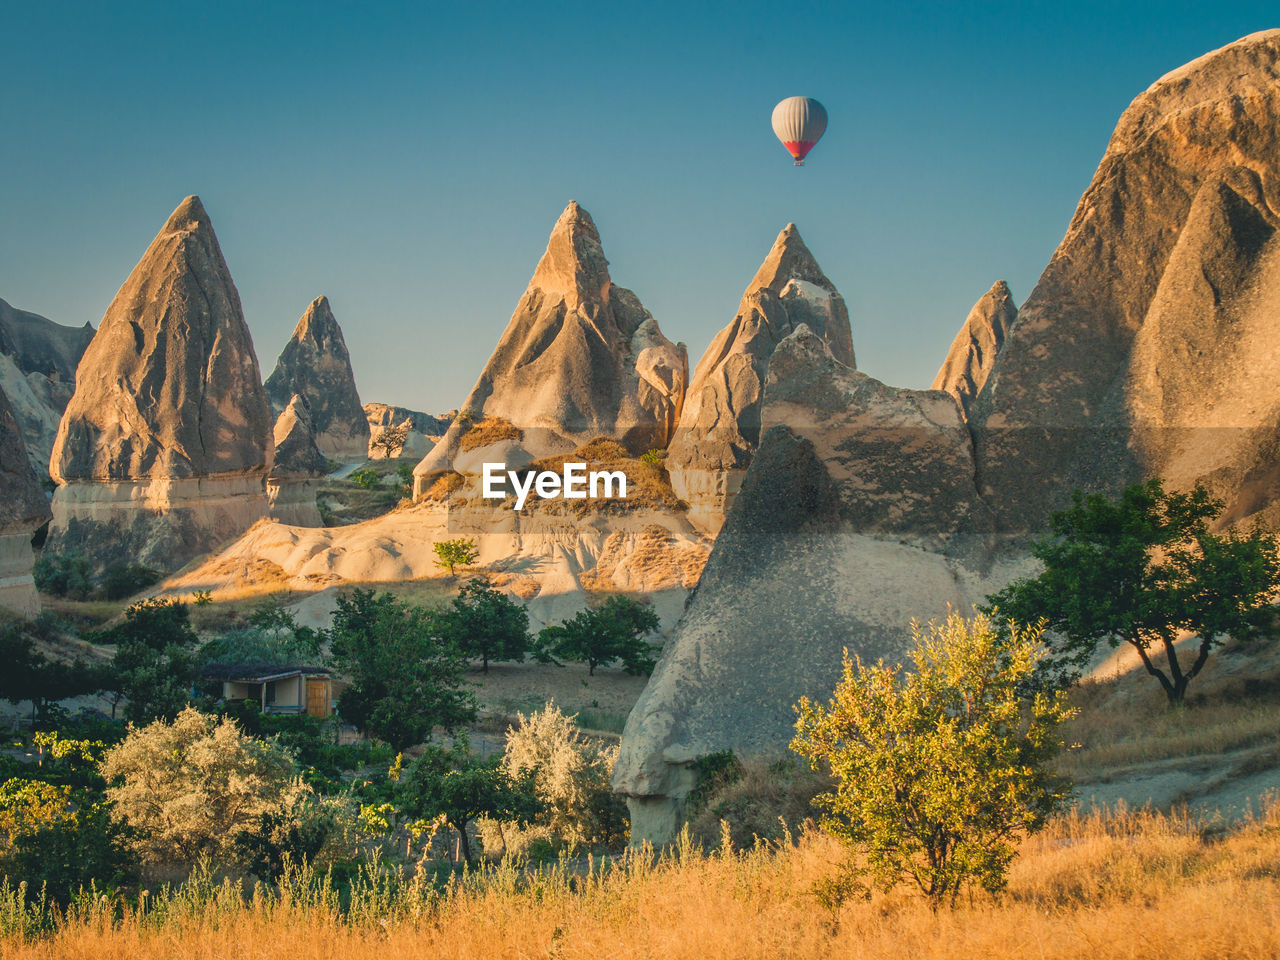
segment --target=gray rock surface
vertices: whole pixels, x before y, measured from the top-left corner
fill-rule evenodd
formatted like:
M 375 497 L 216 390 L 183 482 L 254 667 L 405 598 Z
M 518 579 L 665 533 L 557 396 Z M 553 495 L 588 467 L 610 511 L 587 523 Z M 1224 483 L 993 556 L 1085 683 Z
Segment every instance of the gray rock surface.
M 983 595 L 984 542 L 992 521 L 973 484 L 971 439 L 954 398 L 943 392 L 892 388 L 838 361 L 823 339 L 802 324 L 777 347 L 769 366 L 761 415 L 762 439 L 712 555 L 650 682 L 628 718 L 613 782 L 632 807 L 632 840 L 667 841 L 678 824 L 680 802 L 695 783 L 691 760 L 727 748 L 744 755 L 778 752 L 792 735 L 798 697 L 828 697 L 838 676 L 843 648 L 872 660 L 900 655 L 908 636 L 908 621 L 946 615 L 948 603 L 963 609 Z
M 737 315 L 713 340 L 697 366 L 665 464 L 677 495 L 690 504 L 690 519 L 701 528 L 713 534 L 721 526 L 760 438 L 761 397 L 770 359 L 777 345 L 803 323 L 828 344 L 835 358 L 850 367 L 856 366 L 850 325 L 845 302 L 809 252 L 794 224 L 787 224 L 744 293 Z
M 279 356 L 275 369 L 264 384 L 275 413 L 282 413 L 293 395 L 301 394 L 309 404 L 316 444 L 324 455 L 337 459 L 362 460 L 367 457 L 370 431 L 356 385 L 345 340 L 326 297 L 322 296 L 313 300 L 296 326 L 291 338 Z
M 271 459 L 273 421 L 239 299 L 207 214 L 194 195 L 180 203 L 115 297 L 81 361 L 75 391 L 60 424 L 51 459 L 51 475 L 62 485 L 55 494 L 48 550 L 82 549 L 100 563 L 126 558 L 171 570 L 224 539 L 237 535 L 266 513 L 264 478 Z
M 0 389 L 0 605 L 26 616 L 33 616 L 39 612 L 39 600 L 32 577 L 33 556 L 30 543 L 32 532 L 51 517 L 48 499 L 28 458 L 19 423 L 4 391 Z
M 1006 281 L 997 282 L 973 307 L 953 342 L 946 358 L 932 384 L 930 389 L 946 391 L 956 397 L 966 418 L 974 398 L 980 392 L 988 377 L 1007 334 L 1017 317 L 1017 309 Z
M 479 379 L 447 434 L 415 468 L 415 495 L 420 495 L 434 475 L 452 468 L 466 433 L 487 417 L 507 422 L 520 432 L 522 446 L 533 458 L 566 452 L 599 435 L 617 439 L 635 453 L 668 445 L 681 411 L 687 378 L 687 358 L 683 345 L 671 344 L 635 294 L 612 282 L 594 221 L 576 202 L 571 202 L 554 226 L 546 252 Z

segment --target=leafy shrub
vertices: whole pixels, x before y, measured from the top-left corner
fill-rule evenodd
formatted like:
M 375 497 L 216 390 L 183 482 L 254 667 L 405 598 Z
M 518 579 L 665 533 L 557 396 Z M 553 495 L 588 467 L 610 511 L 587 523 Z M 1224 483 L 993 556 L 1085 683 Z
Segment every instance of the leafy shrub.
M 92 592 L 92 569 L 88 560 L 82 553 L 52 554 L 45 552 L 35 561 L 33 568 L 33 578 L 39 591 L 51 595 L 77 600 L 87 600 Z
M 361 489 L 370 491 L 379 488 L 382 484 L 382 477 L 376 470 L 365 468 L 353 472 L 350 476 L 351 482 Z
M 466 566 L 475 562 L 479 555 L 479 549 L 475 538 L 457 538 L 450 540 L 433 543 L 433 549 L 437 558 L 435 562 L 435 566 L 448 569 L 450 576 L 454 575 L 456 566 Z
M 103 597 L 109 600 L 117 600 L 131 596 L 157 583 L 161 578 L 160 572 L 141 564 L 131 563 L 127 564 L 114 564 L 107 567 L 103 573 L 100 586 L 100 591 Z

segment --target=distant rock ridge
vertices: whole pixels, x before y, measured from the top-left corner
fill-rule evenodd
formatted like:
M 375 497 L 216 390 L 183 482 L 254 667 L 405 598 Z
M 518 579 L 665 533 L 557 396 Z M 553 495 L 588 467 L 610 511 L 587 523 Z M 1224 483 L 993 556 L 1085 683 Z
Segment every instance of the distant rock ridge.
M 33 532 L 50 518 L 49 502 L 27 457 L 19 423 L 4 391 L 0 389 L 0 605 L 24 616 L 33 617 L 40 612 L 39 598 L 32 577 L 33 557 L 31 539 Z
M 966 418 L 974 399 L 984 386 L 1007 334 L 1017 317 L 1017 308 L 1006 282 L 1001 279 L 972 308 L 930 388 L 945 391 L 955 396 Z
M 364 404 L 363 408 L 370 430 L 369 459 L 378 459 L 414 457 L 420 459 L 444 436 L 457 414 L 456 410 L 438 416 L 382 403 L 371 402 Z M 403 442 L 398 445 L 380 442 L 389 430 L 403 430 Z
M 279 357 L 275 368 L 264 384 L 275 413 L 282 413 L 295 393 L 303 395 L 310 409 L 316 445 L 326 456 L 338 459 L 361 460 L 367 458 L 370 435 L 342 331 L 325 296 L 320 296 L 311 302 Z
M 323 526 L 316 499 L 320 480 L 327 472 L 327 460 L 316 444 L 312 428 L 309 404 L 301 394 L 294 394 L 276 422 L 274 428 L 274 462 L 267 476 L 266 489 L 270 516 L 281 522 L 297 526 Z
M 701 529 L 714 534 L 723 522 L 759 440 L 761 399 L 770 359 L 776 346 L 803 324 L 828 345 L 836 359 L 850 367 L 856 366 L 848 313 L 842 297 L 818 265 L 793 223 L 786 225 L 745 291 L 736 316 L 713 340 L 697 366 L 665 465 L 678 496 L 690 504 L 690 518 Z
M 62 325 L 30 312 L 17 309 L 0 299 L 0 388 L 6 392 L 21 428 L 28 453 L 38 476 L 47 477 L 50 458 L 60 419 L 74 391 L 76 366 L 95 332 L 88 323 L 79 328 Z
M 82 359 L 75 392 L 62 419 L 51 458 L 51 475 L 61 484 L 53 499 L 54 518 L 46 550 L 83 550 L 100 564 L 122 557 L 170 570 L 247 528 L 266 513 L 265 475 L 272 456 L 272 418 L 240 302 L 208 217 L 197 196 L 180 203 L 117 294 Z
M 612 282 L 594 221 L 576 202 L 571 202 L 557 221 L 546 250 L 495 349 L 452 426 L 415 469 L 415 496 L 421 495 L 433 477 L 445 471 L 470 469 L 460 453 L 522 465 L 535 458 L 570 451 L 598 435 L 617 440 L 636 453 L 667 446 L 679 417 L 687 380 L 687 355 L 682 345 L 670 343 L 634 293 Z M 502 438 L 490 444 L 477 435 L 470 442 L 464 437 L 483 422 L 501 425 Z

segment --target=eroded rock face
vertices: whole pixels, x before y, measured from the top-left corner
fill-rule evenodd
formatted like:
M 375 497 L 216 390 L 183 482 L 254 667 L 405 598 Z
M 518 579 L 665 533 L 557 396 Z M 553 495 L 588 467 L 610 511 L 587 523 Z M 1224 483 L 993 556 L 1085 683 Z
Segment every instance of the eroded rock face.
M 481 424 L 500 427 L 508 440 L 519 444 L 522 457 L 536 458 L 570 451 L 598 435 L 618 440 L 635 453 L 667 446 L 679 417 L 687 379 L 687 358 L 683 345 L 671 344 L 634 293 L 612 283 L 595 225 L 585 210 L 572 201 L 558 220 L 532 280 L 460 414 L 442 439 L 415 469 L 415 496 L 421 495 L 433 476 L 456 467 L 455 457 L 480 446 L 465 436 Z
M 324 455 L 337 459 L 360 460 L 366 459 L 370 437 L 369 425 L 362 407 L 344 338 L 326 297 L 322 296 L 312 301 L 297 325 L 265 384 L 266 391 L 275 411 L 282 414 L 294 394 L 301 394 L 309 404 L 316 444 Z
M 83 550 L 100 564 L 126 558 L 169 570 L 241 532 L 267 512 L 264 478 L 272 454 L 272 418 L 239 299 L 210 222 L 198 198 L 192 196 L 180 203 L 115 297 L 80 363 L 76 390 L 60 423 L 49 471 L 61 485 L 55 495 L 48 550 Z
M 1274 264 L 1280 195 L 1280 31 L 1266 31 L 1212 52 L 1158 80 L 1126 109 L 1059 248 L 1026 303 L 972 409 L 980 487 L 1009 531 L 1038 525 L 1075 484 L 1111 489 L 1144 475 L 1160 475 L 1183 487 L 1199 476 L 1225 497 L 1236 520 L 1265 510 L 1276 497 L 1277 406 L 1270 386 L 1280 374 L 1280 358 L 1272 347 L 1280 333 L 1280 313 L 1272 306 L 1280 289 Z
M 836 359 L 852 368 L 855 364 L 850 324 L 844 301 L 808 250 L 794 224 L 786 226 L 746 290 L 734 320 L 716 336 L 697 366 L 675 437 L 665 463 L 678 496 L 690 504 L 690 519 L 701 529 L 714 534 L 722 524 L 759 440 L 762 394 L 770 359 L 777 345 L 802 323 L 827 343 Z
M 1017 309 L 1006 281 L 998 281 L 974 306 L 952 344 L 947 356 L 930 389 L 947 391 L 955 397 L 966 417 L 974 399 L 984 386 L 1007 334 L 1017 317 Z
M 971 440 L 957 405 L 946 392 L 905 390 L 887 386 L 837 360 L 823 338 L 801 325 L 777 347 L 769 366 L 761 414 L 762 439 L 705 570 L 650 682 L 629 717 L 613 782 L 632 807 L 632 841 L 666 842 L 677 825 L 681 802 L 695 782 L 692 760 L 726 748 L 743 755 L 778 752 L 791 739 L 798 697 L 828 698 L 838 676 L 844 647 L 866 659 L 892 658 L 904 651 L 910 619 L 944 616 L 949 603 L 962 609 L 983 596 L 986 537 L 992 521 L 973 484 Z
M 79 328 L 65 326 L 33 313 L 17 309 L 0 299 L 0 388 L 6 392 L 22 430 L 28 453 L 38 476 L 47 478 L 50 458 L 60 419 L 74 391 L 76 366 L 95 332 L 89 324 Z
M 32 575 L 33 556 L 31 548 L 31 538 L 34 531 L 50 518 L 48 499 L 29 461 L 18 421 L 4 391 L 0 389 L 0 605 L 28 617 L 38 615 L 40 606 Z
M 320 480 L 327 472 L 327 460 L 316 444 L 312 428 L 309 404 L 301 394 L 294 394 L 277 420 L 274 429 L 275 459 L 267 478 L 266 488 L 270 515 L 281 522 L 297 526 L 323 526 L 316 500 Z

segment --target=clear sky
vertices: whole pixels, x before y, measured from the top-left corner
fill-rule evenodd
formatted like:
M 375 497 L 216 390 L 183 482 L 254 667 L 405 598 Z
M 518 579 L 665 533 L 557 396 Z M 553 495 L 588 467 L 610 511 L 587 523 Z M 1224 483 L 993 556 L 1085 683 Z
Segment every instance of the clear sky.
M 927 386 L 971 304 L 997 279 L 1007 279 L 1022 302 L 1062 236 L 1122 109 L 1163 72 L 1248 33 L 1280 25 L 1275 3 L 882 3 L 557 4 L 553 3 L 22 3 L 0 0 L 0 298 L 66 324 L 95 323 L 171 210 L 188 193 L 202 196 L 239 290 L 265 376 L 309 300 L 327 293 L 350 347 L 362 398 L 439 412 L 461 403 L 504 327 L 566 202 L 576 198 L 596 219 L 615 282 L 635 290 L 670 338 L 688 343 L 692 365 L 734 312 L 743 290 L 780 229 L 792 220 L 849 304 L 859 368 L 896 386 Z M 773 103 L 790 94 L 816 96 L 830 111 L 829 131 L 804 168 L 795 168 L 769 128 Z

